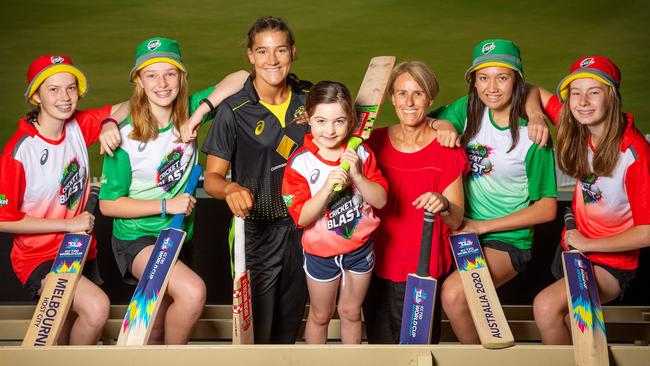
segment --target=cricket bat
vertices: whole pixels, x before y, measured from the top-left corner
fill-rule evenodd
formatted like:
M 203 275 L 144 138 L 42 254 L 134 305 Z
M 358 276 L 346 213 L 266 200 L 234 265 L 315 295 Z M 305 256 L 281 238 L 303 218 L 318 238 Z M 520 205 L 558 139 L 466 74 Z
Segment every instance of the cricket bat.
M 459 272 L 465 295 L 482 347 L 490 349 L 497 349 L 509 347 L 514 345 L 514 339 L 508 324 L 496 292 L 478 237 L 475 233 L 463 233 L 455 235 L 450 235 L 450 241 L 453 255 Z
M 177 259 L 185 239 L 186 232 L 182 230 L 185 214 L 178 214 L 173 216 L 170 227 L 161 231 L 144 271 L 127 308 L 118 337 L 117 345 L 143 345 L 147 344 L 160 304 L 165 294 L 166 288 L 171 274 L 171 270 Z M 184 192 L 193 195 L 203 168 L 199 165 L 195 165 L 192 169 L 186 188 Z
M 431 339 L 431 330 L 435 304 L 435 298 L 437 286 L 437 280 L 431 277 L 429 272 L 432 240 L 432 233 L 435 222 L 435 214 L 425 211 L 419 258 L 416 273 L 408 274 L 405 293 L 401 326 L 400 340 L 400 344 L 429 344 Z
M 562 259 L 569 311 L 575 361 L 577 365 L 609 365 L 609 360 L 604 321 L 596 280 L 594 276 L 592 265 L 590 260 L 580 252 L 569 246 L 570 251 L 562 252 Z M 564 216 L 566 230 L 576 229 L 573 211 L 569 207 Z
M 83 270 L 89 246 L 92 240 L 92 236 L 85 233 L 66 233 L 63 238 L 51 270 L 47 275 L 45 283 L 33 316 L 22 343 L 23 347 L 48 346 L 55 345 L 73 300 L 76 286 Z M 98 201 L 99 187 L 91 184 L 90 193 L 84 211 L 91 213 L 95 210 Z
M 245 243 L 244 220 L 235 216 L 234 219 L 235 230 L 234 243 L 234 266 L 235 274 L 233 286 L 233 323 L 232 344 L 254 344 L 253 320 L 251 296 L 250 273 L 246 268 L 245 255 Z
M 348 141 L 347 148 L 356 150 L 360 144 L 370 136 L 385 95 L 390 75 L 396 60 L 395 56 L 378 56 L 372 58 L 361 84 L 358 94 L 355 101 L 355 108 L 357 115 L 357 127 L 354 134 Z M 345 171 L 349 171 L 349 165 L 346 161 L 340 165 Z M 339 192 L 343 187 L 336 185 L 333 190 Z

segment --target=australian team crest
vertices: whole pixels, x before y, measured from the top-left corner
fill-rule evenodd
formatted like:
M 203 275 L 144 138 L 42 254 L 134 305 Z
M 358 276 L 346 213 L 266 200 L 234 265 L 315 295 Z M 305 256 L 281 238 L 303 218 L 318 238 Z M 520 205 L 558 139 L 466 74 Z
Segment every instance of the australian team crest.
M 59 195 L 59 204 L 66 205 L 69 210 L 73 208 L 82 197 L 84 190 L 84 182 L 86 174 L 85 169 L 81 167 L 79 160 L 75 157 L 64 168 L 60 182 Z
M 581 180 L 581 187 L 583 198 L 585 204 L 591 204 L 596 203 L 602 199 L 602 192 L 596 184 L 598 180 L 597 176 L 592 174 L 589 178 L 585 180 Z
M 348 188 L 335 195 L 334 196 L 328 205 L 326 215 L 327 229 L 346 239 L 351 238 L 362 216 L 361 207 L 361 199 L 358 195 L 353 194 L 352 190 Z
M 468 159 L 470 163 L 471 173 L 471 178 L 477 179 L 485 175 L 489 175 L 493 171 L 493 167 L 491 162 L 489 158 L 493 152 L 493 148 L 486 145 L 476 143 L 474 144 L 470 144 L 466 149 Z

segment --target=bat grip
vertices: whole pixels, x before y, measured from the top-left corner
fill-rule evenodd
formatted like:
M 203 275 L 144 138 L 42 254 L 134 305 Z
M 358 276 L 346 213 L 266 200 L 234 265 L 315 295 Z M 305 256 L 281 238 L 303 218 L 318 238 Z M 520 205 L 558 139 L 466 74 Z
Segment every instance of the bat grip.
M 421 277 L 427 277 L 430 275 L 429 271 L 431 251 L 432 241 L 432 234 L 435 223 L 435 214 L 434 214 L 425 210 L 424 214 L 424 218 L 422 236 L 420 248 L 420 252 L 417 270 L 416 269 L 416 274 Z
M 84 208 L 85 213 L 86 212 L 92 213 L 95 211 L 98 201 L 98 197 L 100 189 L 100 187 L 96 185 L 91 185 L 90 187 L 90 191 L 88 199 Z
M 565 226 L 567 230 L 575 230 L 576 226 L 574 214 L 571 208 L 567 208 L 565 212 L 564 217 Z M 570 250 L 574 250 L 575 248 L 567 244 L 567 245 Z
M 348 139 L 347 149 L 351 149 L 356 151 L 357 149 L 363 141 L 360 137 L 356 136 L 353 136 Z M 341 166 L 346 172 L 349 171 L 350 167 L 348 162 L 342 162 L 340 166 Z M 338 192 L 342 190 L 343 188 L 340 184 L 336 184 L 333 188 L 333 192 Z
M 193 166 L 184 193 L 187 193 L 193 196 L 198 184 L 199 179 L 203 169 L 201 165 L 198 164 Z M 170 228 L 179 229 L 182 227 L 185 216 L 185 214 L 177 214 L 173 216 L 171 223 Z

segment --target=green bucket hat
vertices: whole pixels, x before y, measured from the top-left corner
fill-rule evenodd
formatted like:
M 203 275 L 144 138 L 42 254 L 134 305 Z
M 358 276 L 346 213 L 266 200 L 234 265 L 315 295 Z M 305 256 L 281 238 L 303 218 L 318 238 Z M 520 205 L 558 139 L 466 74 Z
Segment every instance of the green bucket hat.
M 523 77 L 523 66 L 521 60 L 519 47 L 514 42 L 507 40 L 496 39 L 494 40 L 484 40 L 474 47 L 472 54 L 472 66 L 465 72 L 465 78 L 468 83 L 472 72 L 482 68 L 493 66 L 500 66 L 509 68 L 516 71 Z
M 134 82 L 137 77 L 137 71 L 145 67 L 154 63 L 163 62 L 169 63 L 179 68 L 179 69 L 187 74 L 187 70 L 183 63 L 179 45 L 175 40 L 161 37 L 155 37 L 146 40 L 136 47 L 135 60 L 135 65 L 131 71 L 129 81 Z

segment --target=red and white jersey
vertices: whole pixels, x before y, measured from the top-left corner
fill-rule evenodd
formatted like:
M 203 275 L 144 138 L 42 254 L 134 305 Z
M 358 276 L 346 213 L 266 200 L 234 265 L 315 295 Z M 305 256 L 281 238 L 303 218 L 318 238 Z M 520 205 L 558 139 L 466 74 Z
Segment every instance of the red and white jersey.
M 0 221 L 19 221 L 25 216 L 48 219 L 66 219 L 75 217 L 83 211 L 89 190 L 88 180 L 89 174 L 88 146 L 99 139 L 100 121 L 110 115 L 111 106 L 95 110 L 78 111 L 66 122 L 61 139 L 53 140 L 43 137 L 31 123 L 21 119 L 17 130 L 5 146 L 0 157 Z M 64 233 L 14 234 L 14 238 L 11 258 L 14 271 L 23 285 L 34 269 L 42 263 L 55 258 Z M 96 245 L 93 239 L 87 259 L 96 257 Z
M 628 123 L 622 139 L 618 161 L 610 176 L 593 176 L 586 180 L 577 180 L 572 205 L 575 216 L 577 228 L 585 237 L 595 239 L 610 237 L 638 225 L 650 225 L 650 146 L 641 132 L 634 127 L 633 116 L 627 114 Z M 603 264 L 623 270 L 632 270 L 637 268 L 638 264 L 639 250 L 611 253 L 588 253 L 588 257 L 594 262 Z M 552 113 L 551 118 L 556 120 L 562 107 L 557 97 L 552 97 L 546 107 L 546 111 Z M 592 164 L 594 148 L 590 140 L 588 152 L 588 162 Z M 563 241 L 562 245 L 566 248 Z
M 374 214 L 371 206 L 364 201 L 360 193 L 355 187 L 351 186 L 332 197 L 325 210 L 325 214 L 314 223 L 306 227 L 302 238 L 302 242 L 305 252 L 322 257 L 329 257 L 350 252 L 365 244 L 379 224 L 380 220 Z M 309 133 L 304 140 L 303 146 L 292 155 L 285 169 L 282 191 L 283 198 L 289 212 L 297 224 L 304 204 L 320 190 L 326 182 L 330 172 L 339 167 L 341 161 L 327 161 L 318 154 L 318 147 L 312 142 L 313 136 Z M 357 150 L 364 176 L 373 182 L 380 184 L 384 189 L 388 191 L 388 184 L 378 168 L 373 154 L 363 143 Z

